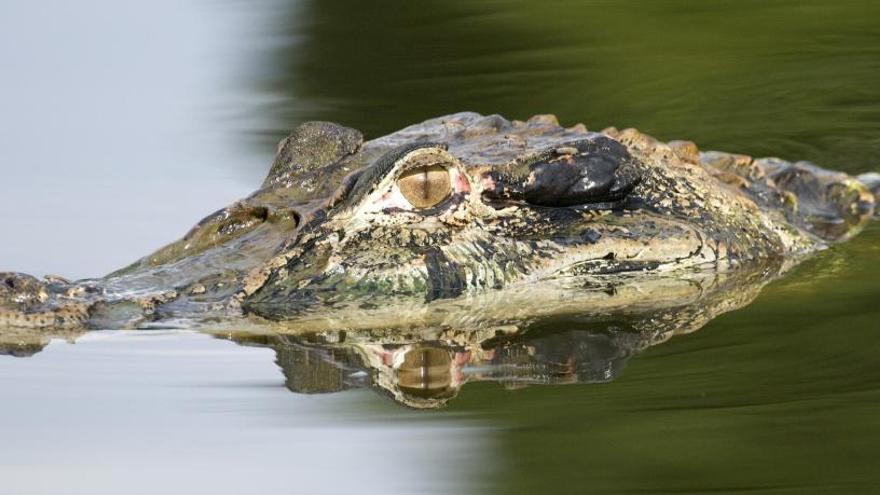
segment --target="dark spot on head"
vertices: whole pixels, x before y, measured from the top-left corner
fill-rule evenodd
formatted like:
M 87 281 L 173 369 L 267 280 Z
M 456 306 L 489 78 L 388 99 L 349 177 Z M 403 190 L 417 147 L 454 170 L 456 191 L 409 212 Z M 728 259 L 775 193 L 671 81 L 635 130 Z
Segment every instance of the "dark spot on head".
M 570 206 L 612 201 L 623 199 L 637 182 L 638 178 L 631 164 L 633 160 L 628 151 L 622 144 L 610 138 L 597 135 L 547 153 L 530 165 L 531 171 L 524 192 L 526 201 L 532 204 L 546 206 Z M 565 150 L 567 154 L 559 154 L 559 150 Z
M 534 206 L 561 207 L 596 205 L 608 210 L 627 196 L 638 183 L 640 178 L 635 161 L 624 145 L 609 137 L 593 133 L 585 138 L 559 145 L 530 157 L 488 172 L 483 177 L 484 197 L 488 200 L 513 200 L 524 201 Z

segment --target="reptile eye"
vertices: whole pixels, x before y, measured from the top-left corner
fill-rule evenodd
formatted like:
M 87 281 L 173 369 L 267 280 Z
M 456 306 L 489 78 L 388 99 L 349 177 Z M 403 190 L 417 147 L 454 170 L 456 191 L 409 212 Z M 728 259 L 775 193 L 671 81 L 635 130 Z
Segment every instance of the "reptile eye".
M 449 196 L 452 189 L 449 171 L 440 165 L 431 165 L 413 168 L 404 173 L 398 180 L 397 185 L 404 198 L 413 206 L 420 209 L 429 208 L 437 205 Z

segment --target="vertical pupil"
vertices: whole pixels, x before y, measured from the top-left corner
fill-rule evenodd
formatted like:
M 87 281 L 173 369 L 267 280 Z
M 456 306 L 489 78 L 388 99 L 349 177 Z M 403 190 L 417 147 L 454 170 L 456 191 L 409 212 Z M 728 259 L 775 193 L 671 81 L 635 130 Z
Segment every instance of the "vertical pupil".
M 422 196 L 424 200 L 428 200 L 430 191 L 428 172 L 428 167 L 422 169 L 422 173 L 420 175 L 422 182 Z
M 405 198 L 416 208 L 427 208 L 438 204 L 450 195 L 452 188 L 448 170 L 440 165 L 431 165 L 414 168 L 402 175 L 398 181 L 398 187 Z

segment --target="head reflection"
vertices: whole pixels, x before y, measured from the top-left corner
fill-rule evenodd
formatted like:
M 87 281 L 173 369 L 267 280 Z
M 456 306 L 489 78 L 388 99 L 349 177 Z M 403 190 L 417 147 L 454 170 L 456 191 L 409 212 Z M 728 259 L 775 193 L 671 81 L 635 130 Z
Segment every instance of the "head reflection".
M 620 375 L 629 358 L 646 348 L 664 342 L 673 336 L 695 332 L 719 315 L 750 304 L 763 286 L 783 271 L 785 267 L 757 265 L 728 272 L 697 274 L 687 279 L 630 277 L 610 290 L 605 286 L 563 287 L 561 291 L 546 293 L 544 298 L 518 298 L 514 306 L 502 299 L 434 300 L 431 313 L 418 312 L 408 321 L 405 314 L 367 320 L 371 325 L 356 319 L 317 319 L 297 327 L 259 323 L 253 326 L 254 333 L 235 333 L 241 323 L 240 319 L 201 330 L 243 345 L 273 348 L 288 390 L 300 394 L 340 393 L 350 389 L 371 389 L 405 406 L 416 409 L 440 408 L 455 398 L 466 383 L 488 381 L 513 389 L 536 385 L 561 385 L 610 382 Z M 53 338 L 75 339 L 82 331 L 39 332 L 0 328 L 0 355 L 27 356 L 38 352 Z M 547 311 L 549 300 L 560 302 Z
M 436 334 L 423 341 L 341 334 L 337 335 L 315 335 L 237 336 L 233 339 L 242 344 L 272 347 L 276 353 L 276 362 L 284 374 L 286 387 L 293 392 L 303 394 L 334 393 L 356 388 L 370 388 L 402 405 L 416 409 L 438 409 L 456 397 L 467 382 L 489 381 L 498 383 L 511 390 L 533 385 L 556 385 L 608 382 L 615 378 L 633 353 L 648 344 L 640 333 L 629 330 L 609 330 L 606 325 L 600 329 L 526 332 L 503 330 L 492 332 L 456 332 L 455 338 L 439 338 Z

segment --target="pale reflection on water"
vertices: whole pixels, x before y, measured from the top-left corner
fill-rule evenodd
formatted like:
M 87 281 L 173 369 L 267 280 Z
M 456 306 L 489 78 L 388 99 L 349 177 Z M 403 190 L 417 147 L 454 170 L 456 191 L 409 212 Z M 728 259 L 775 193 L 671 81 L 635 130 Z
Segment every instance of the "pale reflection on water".
M 0 358 L 0 388 L 4 397 L 0 411 L 0 476 L 3 493 L 27 494 L 220 493 L 469 493 L 478 483 L 485 466 L 492 446 L 478 422 L 449 422 L 373 401 L 370 395 L 358 392 L 326 397 L 289 394 L 269 350 L 244 347 L 196 333 L 128 332 L 94 332 L 79 338 L 75 345 L 56 343 L 34 357 L 24 359 Z

